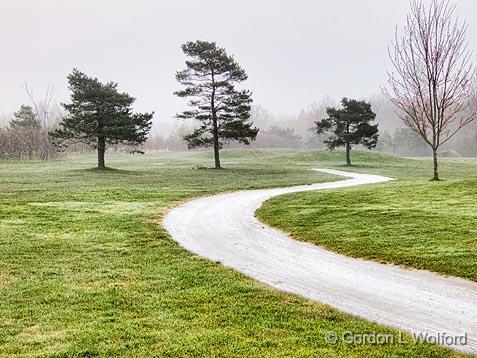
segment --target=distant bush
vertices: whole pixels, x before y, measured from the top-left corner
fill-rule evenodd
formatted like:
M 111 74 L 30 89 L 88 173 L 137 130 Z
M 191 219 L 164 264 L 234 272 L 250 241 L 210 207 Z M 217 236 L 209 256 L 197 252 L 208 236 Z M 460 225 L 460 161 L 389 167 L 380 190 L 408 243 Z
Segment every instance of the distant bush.
M 448 158 L 458 158 L 462 157 L 460 153 L 455 150 L 442 150 L 444 151 L 439 151 L 439 157 Z
M 432 154 L 431 151 L 421 137 L 410 130 L 406 128 L 400 128 L 391 133 L 385 132 L 381 134 L 376 149 L 382 152 L 392 154 L 398 156 L 428 156 Z

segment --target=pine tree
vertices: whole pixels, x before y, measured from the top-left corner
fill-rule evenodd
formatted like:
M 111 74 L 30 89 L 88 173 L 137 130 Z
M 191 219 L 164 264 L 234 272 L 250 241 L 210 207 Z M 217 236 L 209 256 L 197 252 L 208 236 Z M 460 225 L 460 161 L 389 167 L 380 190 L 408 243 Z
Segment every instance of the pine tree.
M 13 114 L 14 118 L 10 122 L 10 128 L 23 128 L 40 129 L 41 125 L 31 106 L 21 105 L 20 109 Z
M 250 91 L 236 89 L 235 85 L 246 80 L 247 76 L 243 68 L 236 62 L 232 56 L 227 55 L 224 49 L 219 47 L 213 42 L 195 41 L 197 42 L 188 42 L 182 46 L 182 50 L 190 59 L 186 61 L 186 69 L 176 73 L 176 80 L 186 88 L 174 93 L 178 96 L 190 98 L 189 104 L 190 110 L 178 114 L 176 118 L 185 119 L 195 119 L 201 124 L 190 134 L 184 137 L 188 144 L 189 148 L 214 146 L 215 169 L 221 168 L 219 152 L 225 142 L 238 141 L 247 145 L 256 138 L 258 131 L 249 120 L 252 100 Z
M 14 151 L 16 156 L 20 157 L 26 154 L 30 159 L 39 154 L 42 142 L 43 134 L 42 127 L 37 115 L 34 111 L 32 107 L 23 104 L 18 111 L 13 114 L 13 118 L 10 122 L 8 132 L 12 141 L 11 146 Z
M 130 94 L 118 92 L 117 83 L 112 82 L 102 83 L 96 78 L 90 77 L 76 69 L 68 77 L 69 87 L 72 92 L 71 97 L 71 103 L 62 105 L 68 113 L 55 131 L 50 134 L 57 143 L 63 144 L 73 141 L 84 142 L 97 150 L 98 162 L 98 167 L 105 168 L 105 158 L 106 144 L 140 145 L 146 140 L 152 124 L 153 113 L 145 113 L 133 114 L 131 107 L 135 100 Z
M 347 165 L 351 165 L 350 153 L 352 145 L 362 145 L 370 149 L 376 146 L 378 138 L 378 125 L 369 124 L 375 119 L 376 115 L 371 108 L 371 104 L 366 102 L 343 98 L 341 102 L 342 108 L 339 109 L 331 107 L 327 108 L 328 118 L 315 122 L 318 134 L 325 133 L 331 134 L 325 141 L 325 145 L 331 150 L 337 147 L 345 146 L 346 150 L 346 157 Z

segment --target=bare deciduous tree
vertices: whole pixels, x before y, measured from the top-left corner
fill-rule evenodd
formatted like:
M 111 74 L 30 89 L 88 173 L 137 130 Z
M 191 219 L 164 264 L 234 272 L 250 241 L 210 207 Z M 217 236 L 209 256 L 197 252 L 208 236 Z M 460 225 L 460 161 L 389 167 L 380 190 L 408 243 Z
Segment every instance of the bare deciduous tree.
M 33 90 L 25 82 L 24 88 L 33 106 L 35 113 L 43 128 L 41 135 L 41 139 L 43 148 L 43 155 L 44 159 L 50 159 L 54 154 L 56 150 L 52 144 L 49 136 L 49 132 L 52 128 L 54 124 L 50 120 L 51 111 L 51 107 L 53 100 L 53 88 L 47 87 L 43 100 L 37 101 L 33 93 Z
M 428 8 L 421 0 L 412 0 L 411 11 L 401 34 L 396 30 L 395 39 L 389 49 L 390 58 L 394 66 L 394 72 L 388 72 L 390 89 L 383 91 L 399 110 L 398 115 L 410 129 L 419 134 L 432 149 L 434 165 L 433 180 L 439 180 L 437 154 L 439 147 L 450 140 L 458 131 L 475 119 L 475 111 L 471 109 L 472 83 L 474 68 L 466 39 L 467 23 L 455 16 L 455 5 L 449 0 L 432 0 Z

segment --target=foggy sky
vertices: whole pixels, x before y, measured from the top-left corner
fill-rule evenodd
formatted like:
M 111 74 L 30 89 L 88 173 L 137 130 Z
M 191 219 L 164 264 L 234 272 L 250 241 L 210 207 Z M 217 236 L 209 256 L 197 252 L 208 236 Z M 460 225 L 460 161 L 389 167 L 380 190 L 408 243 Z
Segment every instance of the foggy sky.
M 11 113 L 23 103 L 29 103 L 21 84 L 28 82 L 38 97 L 49 85 L 55 88 L 55 97 L 59 102 L 68 100 L 66 76 L 75 67 L 102 80 L 119 82 L 120 89 L 128 92 L 137 98 L 135 109 L 142 111 L 156 111 L 156 119 L 175 121 L 172 117 L 186 105 L 171 93 L 179 87 L 174 78 L 175 72 L 183 68 L 185 59 L 180 49 L 181 44 L 189 40 L 215 41 L 235 57 L 248 73 L 250 79 L 243 85 L 254 92 L 254 101 L 276 114 L 294 113 L 328 94 L 337 99 L 344 96 L 362 98 L 379 91 L 380 86 L 385 85 L 385 70 L 388 66 L 387 47 L 393 36 L 396 23 L 402 24 L 409 7 L 407 0 L 226 0 L 34 0 L 0 0 L 0 113 Z M 466 17 L 469 22 L 468 38 L 472 48 L 477 50 L 477 2 L 473 0 L 457 0 L 459 15 Z

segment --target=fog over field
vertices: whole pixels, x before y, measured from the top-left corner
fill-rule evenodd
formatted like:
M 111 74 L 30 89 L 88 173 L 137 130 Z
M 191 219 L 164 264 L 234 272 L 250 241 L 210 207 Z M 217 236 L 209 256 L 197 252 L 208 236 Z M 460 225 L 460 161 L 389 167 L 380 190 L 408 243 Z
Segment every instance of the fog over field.
M 101 0 L 64 1 L 56 0 L 1 0 L 0 23 L 0 41 L 3 50 L 0 59 L 0 115 L 5 120 L 24 103 L 29 103 L 23 85 L 27 82 L 39 98 L 49 86 L 54 89 L 54 100 L 58 103 L 68 100 L 66 76 L 75 67 L 104 81 L 112 80 L 119 83 L 121 89 L 127 91 L 137 98 L 135 109 L 139 111 L 155 111 L 153 134 L 164 137 L 181 130 L 181 123 L 173 116 L 184 108 L 184 101 L 172 94 L 179 88 L 173 74 L 183 68 L 185 58 L 179 46 L 189 40 L 215 41 L 235 56 L 250 77 L 243 86 L 253 91 L 254 104 L 267 112 L 268 118 L 296 131 L 299 136 L 307 136 L 310 125 L 323 114 L 325 105 L 335 104 L 343 97 L 373 99 L 381 130 L 392 131 L 401 124 L 394 120 L 393 109 L 381 97 L 381 87 L 386 85 L 386 71 L 390 66 L 387 50 L 397 24 L 401 26 L 409 9 L 409 2 L 401 0 L 337 0 L 259 1 L 245 0 L 224 2 L 216 0 L 193 1 Z M 469 20 L 468 39 L 471 48 L 477 48 L 477 25 L 472 17 L 477 13 L 477 3 L 472 0 L 457 0 L 457 14 Z
M 0 0 L 0 335 L 0 357 L 217 357 L 460 358 L 477 350 L 477 0 Z

